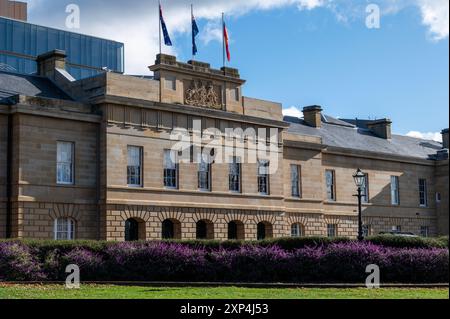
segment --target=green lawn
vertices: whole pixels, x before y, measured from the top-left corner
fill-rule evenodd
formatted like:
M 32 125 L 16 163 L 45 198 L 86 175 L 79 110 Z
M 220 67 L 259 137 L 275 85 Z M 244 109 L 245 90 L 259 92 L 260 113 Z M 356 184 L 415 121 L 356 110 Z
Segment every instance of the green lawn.
M 412 289 L 391 288 L 370 290 L 365 288 L 333 289 L 300 288 L 296 289 L 291 288 L 281 289 L 247 288 L 229 287 L 210 288 L 196 287 L 163 288 L 157 287 L 150 287 L 99 285 L 82 285 L 80 289 L 70 290 L 61 285 L 8 285 L 0 284 L 0 299 L 449 299 L 449 293 L 448 289 Z

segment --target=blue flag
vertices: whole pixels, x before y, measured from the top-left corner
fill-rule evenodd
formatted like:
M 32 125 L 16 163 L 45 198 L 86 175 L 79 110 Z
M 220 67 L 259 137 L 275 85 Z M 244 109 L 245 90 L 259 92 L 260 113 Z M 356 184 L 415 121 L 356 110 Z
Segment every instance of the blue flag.
M 164 42 L 166 46 L 172 46 L 172 44 L 166 25 L 163 16 L 162 9 L 161 5 L 159 6 L 160 12 L 160 21 L 163 33 L 164 38 Z
M 198 51 L 197 49 L 195 37 L 199 34 L 199 30 L 195 19 L 194 15 L 192 15 L 192 50 L 193 50 L 192 54 L 195 55 L 196 55 Z

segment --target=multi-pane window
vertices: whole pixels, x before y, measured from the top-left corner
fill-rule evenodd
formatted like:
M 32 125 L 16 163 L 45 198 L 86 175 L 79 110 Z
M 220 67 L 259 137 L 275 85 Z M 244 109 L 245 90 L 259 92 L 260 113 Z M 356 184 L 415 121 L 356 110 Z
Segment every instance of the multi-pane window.
M 303 225 L 299 223 L 296 223 L 291 225 L 291 237 L 300 237 L 304 236 L 304 227 Z
M 265 160 L 259 160 L 258 163 L 258 192 L 263 195 L 268 195 L 269 193 L 269 165 L 270 165 L 269 161 Z
M 330 237 L 336 237 L 337 235 L 337 225 L 335 224 L 328 224 L 327 227 L 327 236 Z
M 74 184 L 74 143 L 70 142 L 58 142 L 57 145 L 57 184 Z
M 394 205 L 398 205 L 400 204 L 399 189 L 399 177 L 397 176 L 391 176 L 391 204 Z
M 132 146 L 128 146 L 128 154 L 127 177 L 127 182 L 128 186 L 138 187 L 142 186 L 142 147 Z
M 291 195 L 294 197 L 301 197 L 301 167 L 297 165 L 291 165 Z
M 326 170 L 325 174 L 326 182 L 327 199 L 331 201 L 335 201 L 336 200 L 335 187 L 335 172 L 332 170 Z
M 364 203 L 368 203 L 369 201 L 369 175 L 367 174 L 365 174 L 364 184 L 362 190 L 362 200 Z
M 420 235 L 423 237 L 429 237 L 429 227 L 427 226 L 421 226 L 420 229 Z
M 178 155 L 177 151 L 171 150 L 164 150 L 164 186 L 167 188 L 174 188 L 174 189 L 178 188 Z
M 200 162 L 198 166 L 198 188 L 203 191 L 211 191 L 211 168 L 210 157 L 205 155 L 200 156 L 201 159 Z
M 368 224 L 364 225 L 363 226 L 362 228 L 363 232 L 363 236 L 366 237 L 370 236 L 371 234 L 371 225 L 366 225 Z
M 75 237 L 75 221 L 69 218 L 59 218 L 54 220 L 54 239 L 57 240 L 73 240 Z
M 401 232 L 402 230 L 402 229 L 401 225 L 396 225 L 392 227 L 392 231 L 395 232 Z
M 425 207 L 428 205 L 427 190 L 427 183 L 426 179 L 419 179 L 419 200 L 420 206 Z
M 237 157 L 233 157 L 232 161 L 229 165 L 229 189 L 231 192 L 235 192 L 239 193 L 241 190 L 241 165 L 239 160 Z

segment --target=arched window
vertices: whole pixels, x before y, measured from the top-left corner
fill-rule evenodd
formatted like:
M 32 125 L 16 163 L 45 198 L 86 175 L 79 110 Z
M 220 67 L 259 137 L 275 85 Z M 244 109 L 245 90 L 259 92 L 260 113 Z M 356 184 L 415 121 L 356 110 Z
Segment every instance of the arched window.
M 74 240 L 75 238 L 75 222 L 73 219 L 67 218 L 59 218 L 54 220 L 54 239 L 57 240 Z
M 174 219 L 167 219 L 162 222 L 162 239 L 181 239 L 181 224 L 178 220 Z
M 237 223 L 233 221 L 228 224 L 228 239 L 231 240 L 236 240 L 238 239 L 237 230 Z
M 162 238 L 165 239 L 173 239 L 174 237 L 174 223 L 169 219 L 167 219 L 162 222 Z
M 231 240 L 244 240 L 245 238 L 245 234 L 244 225 L 242 222 L 238 221 L 232 221 L 228 223 L 228 239 Z
M 134 218 L 129 218 L 125 223 L 125 241 L 133 241 L 144 240 L 146 239 L 145 228 L 145 221 Z
M 273 234 L 273 231 L 272 224 L 271 224 L 267 222 L 259 222 L 257 226 L 257 239 L 259 240 L 263 240 L 267 238 L 272 238 Z
M 303 237 L 305 234 L 304 226 L 302 224 L 298 223 L 295 223 L 291 225 L 291 237 Z
M 196 238 L 201 240 L 206 239 L 214 239 L 214 225 L 212 222 L 205 220 L 201 220 L 196 223 Z

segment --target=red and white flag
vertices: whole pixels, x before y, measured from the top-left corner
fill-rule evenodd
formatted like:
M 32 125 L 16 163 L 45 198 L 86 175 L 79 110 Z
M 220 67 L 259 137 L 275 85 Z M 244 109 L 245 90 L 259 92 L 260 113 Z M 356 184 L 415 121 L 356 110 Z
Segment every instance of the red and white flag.
M 231 59 L 231 57 L 229 47 L 229 40 L 228 31 L 225 22 L 223 22 L 223 34 L 227 59 L 229 62 Z

